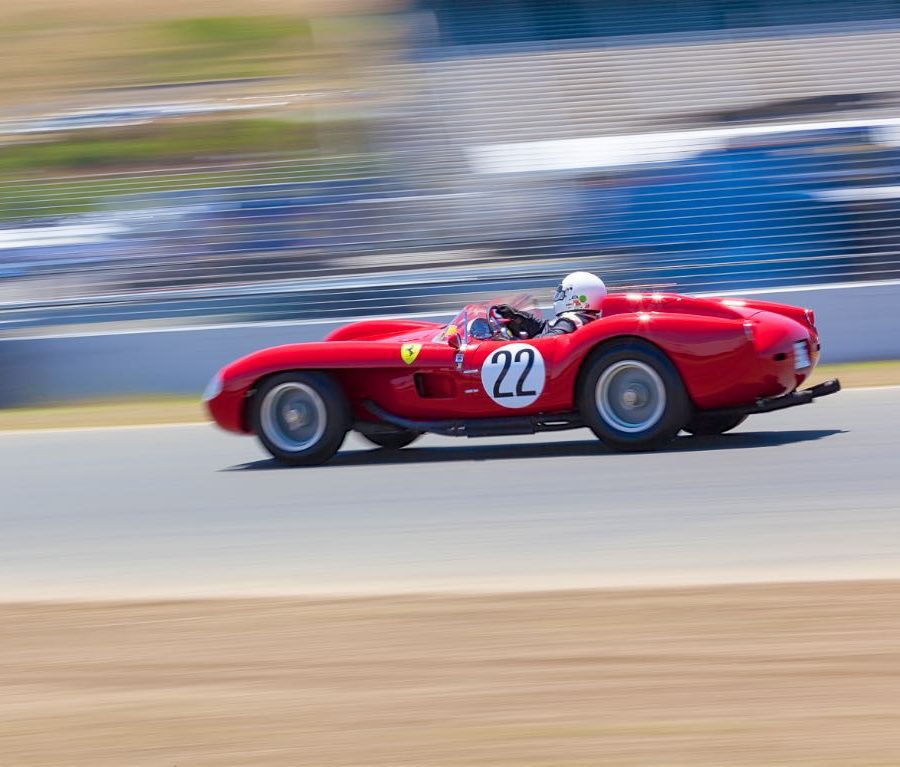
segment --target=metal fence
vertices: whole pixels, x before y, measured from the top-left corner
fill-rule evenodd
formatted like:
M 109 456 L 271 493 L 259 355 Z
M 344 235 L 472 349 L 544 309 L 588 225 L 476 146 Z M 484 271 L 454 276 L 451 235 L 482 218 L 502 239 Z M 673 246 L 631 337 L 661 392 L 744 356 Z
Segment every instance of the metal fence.
M 846 71 L 858 98 L 824 99 L 791 73 L 788 39 L 759 42 L 758 57 L 778 46 L 782 59 L 768 68 L 733 48 L 744 69 L 733 76 L 743 93 L 730 103 L 721 81 L 703 91 L 688 60 L 669 79 L 685 90 L 666 104 L 667 118 L 651 117 L 640 93 L 574 124 L 569 118 L 579 95 L 587 102 L 604 89 L 588 76 L 604 52 L 581 50 L 582 63 L 549 70 L 545 54 L 517 51 L 511 57 L 408 63 L 381 73 L 391 109 L 371 117 L 372 153 L 344 156 L 306 155 L 148 171 L 21 179 L 0 183 L 0 333 L 25 334 L 113 323 L 195 324 L 448 310 L 470 298 L 523 290 L 544 291 L 571 269 L 596 270 L 612 288 L 650 286 L 700 292 L 900 278 L 900 122 L 891 98 L 860 98 L 863 82 L 881 86 L 877 69 L 888 48 L 871 48 L 863 63 L 873 74 L 866 82 L 858 61 Z M 628 48 L 630 83 L 650 58 L 658 65 L 666 40 L 662 38 Z M 560 113 L 542 113 L 525 126 L 527 101 L 538 93 Z M 768 86 L 808 101 L 772 104 L 758 97 Z M 518 68 L 502 102 L 490 104 L 513 60 Z M 728 58 L 728 45 L 717 41 L 717 56 Z M 552 99 L 554 88 L 571 96 L 568 102 Z M 756 96 L 747 96 L 746 79 L 756 83 Z M 805 38 L 796 50 L 809 51 L 811 43 Z M 839 38 L 820 38 L 819 48 Z

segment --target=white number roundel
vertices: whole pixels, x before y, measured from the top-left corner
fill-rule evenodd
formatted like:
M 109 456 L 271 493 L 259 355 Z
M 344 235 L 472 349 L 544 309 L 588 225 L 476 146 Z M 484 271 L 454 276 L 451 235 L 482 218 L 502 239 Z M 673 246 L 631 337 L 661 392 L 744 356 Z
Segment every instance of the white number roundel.
M 490 352 L 481 369 L 481 380 L 486 393 L 499 405 L 509 408 L 521 408 L 532 404 L 542 393 L 546 378 L 544 361 L 539 350 L 530 345 L 522 343 L 512 343 L 499 346 Z

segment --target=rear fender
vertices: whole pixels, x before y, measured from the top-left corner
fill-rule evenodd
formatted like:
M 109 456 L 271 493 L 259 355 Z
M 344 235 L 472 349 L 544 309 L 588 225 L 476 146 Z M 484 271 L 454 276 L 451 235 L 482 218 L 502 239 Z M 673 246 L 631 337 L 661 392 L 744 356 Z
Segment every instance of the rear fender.
M 749 310 L 769 312 L 783 316 L 795 321 L 807 328 L 815 330 L 815 320 L 813 310 L 805 308 L 772 302 L 741 299 L 733 302 Z
M 632 316 L 635 322 L 623 332 L 594 340 L 581 359 L 578 374 L 573 380 L 573 392 L 577 392 L 577 388 L 590 357 L 614 344 L 637 341 L 655 347 L 671 361 L 680 375 L 690 399 L 696 406 L 709 400 L 716 401 L 730 388 L 732 380 L 751 375 L 753 362 L 755 356 L 752 343 L 745 333 L 742 320 L 711 316 L 701 317 L 679 314 L 653 313 L 640 313 Z
M 620 335 L 607 338 L 594 346 L 585 356 L 580 365 L 577 376 L 575 379 L 573 393 L 573 402 L 577 401 L 577 393 L 580 389 L 581 383 L 588 370 L 590 364 L 593 358 L 603 353 L 606 349 L 611 348 L 620 344 L 635 343 L 639 343 L 654 347 L 668 358 L 668 356 L 663 348 L 641 336 L 633 335 Z

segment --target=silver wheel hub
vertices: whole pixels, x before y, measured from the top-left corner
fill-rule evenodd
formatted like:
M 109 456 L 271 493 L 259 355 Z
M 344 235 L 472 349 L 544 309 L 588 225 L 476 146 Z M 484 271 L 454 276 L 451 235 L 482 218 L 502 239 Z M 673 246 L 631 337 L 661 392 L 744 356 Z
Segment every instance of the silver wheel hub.
M 285 382 L 274 387 L 265 395 L 260 410 L 260 426 L 265 435 L 276 447 L 287 452 L 300 452 L 315 446 L 324 435 L 327 422 L 327 413 L 324 401 L 315 389 L 303 382 Z
M 634 383 L 622 392 L 622 403 L 624 407 L 630 410 L 636 409 L 645 405 L 649 400 L 650 395 L 646 387 L 638 383 Z
M 304 406 L 300 406 L 289 409 L 285 414 L 285 420 L 288 426 L 293 429 L 308 425 L 312 421 L 312 416 L 308 408 Z
M 639 433 L 651 429 L 664 415 L 666 404 L 666 390 L 662 379 L 653 367 L 639 360 L 620 360 L 607 367 L 598 380 L 595 393 L 596 404 L 599 415 L 611 428 L 628 433 Z

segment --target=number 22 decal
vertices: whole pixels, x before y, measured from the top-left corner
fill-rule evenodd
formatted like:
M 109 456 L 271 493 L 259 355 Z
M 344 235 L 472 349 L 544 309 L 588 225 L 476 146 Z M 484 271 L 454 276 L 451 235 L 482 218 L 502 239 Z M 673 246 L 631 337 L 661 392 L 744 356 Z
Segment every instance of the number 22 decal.
M 520 408 L 532 404 L 543 391 L 545 380 L 545 370 L 544 361 L 538 349 L 526 344 L 514 343 L 505 345 L 491 352 L 484 363 L 481 372 L 482 383 L 486 392 L 499 405 L 510 408 Z
M 492 356 L 492 361 L 496 362 L 503 358 L 503 367 L 500 374 L 494 383 L 492 399 L 518 396 L 522 397 L 536 395 L 536 391 L 523 389 L 523 387 L 534 364 L 534 350 L 530 348 L 524 348 L 515 353 L 515 361 L 519 362 L 522 357 L 526 357 L 525 369 L 521 371 L 514 391 L 502 391 L 501 386 L 513 362 L 513 353 L 506 349 L 495 352 Z

